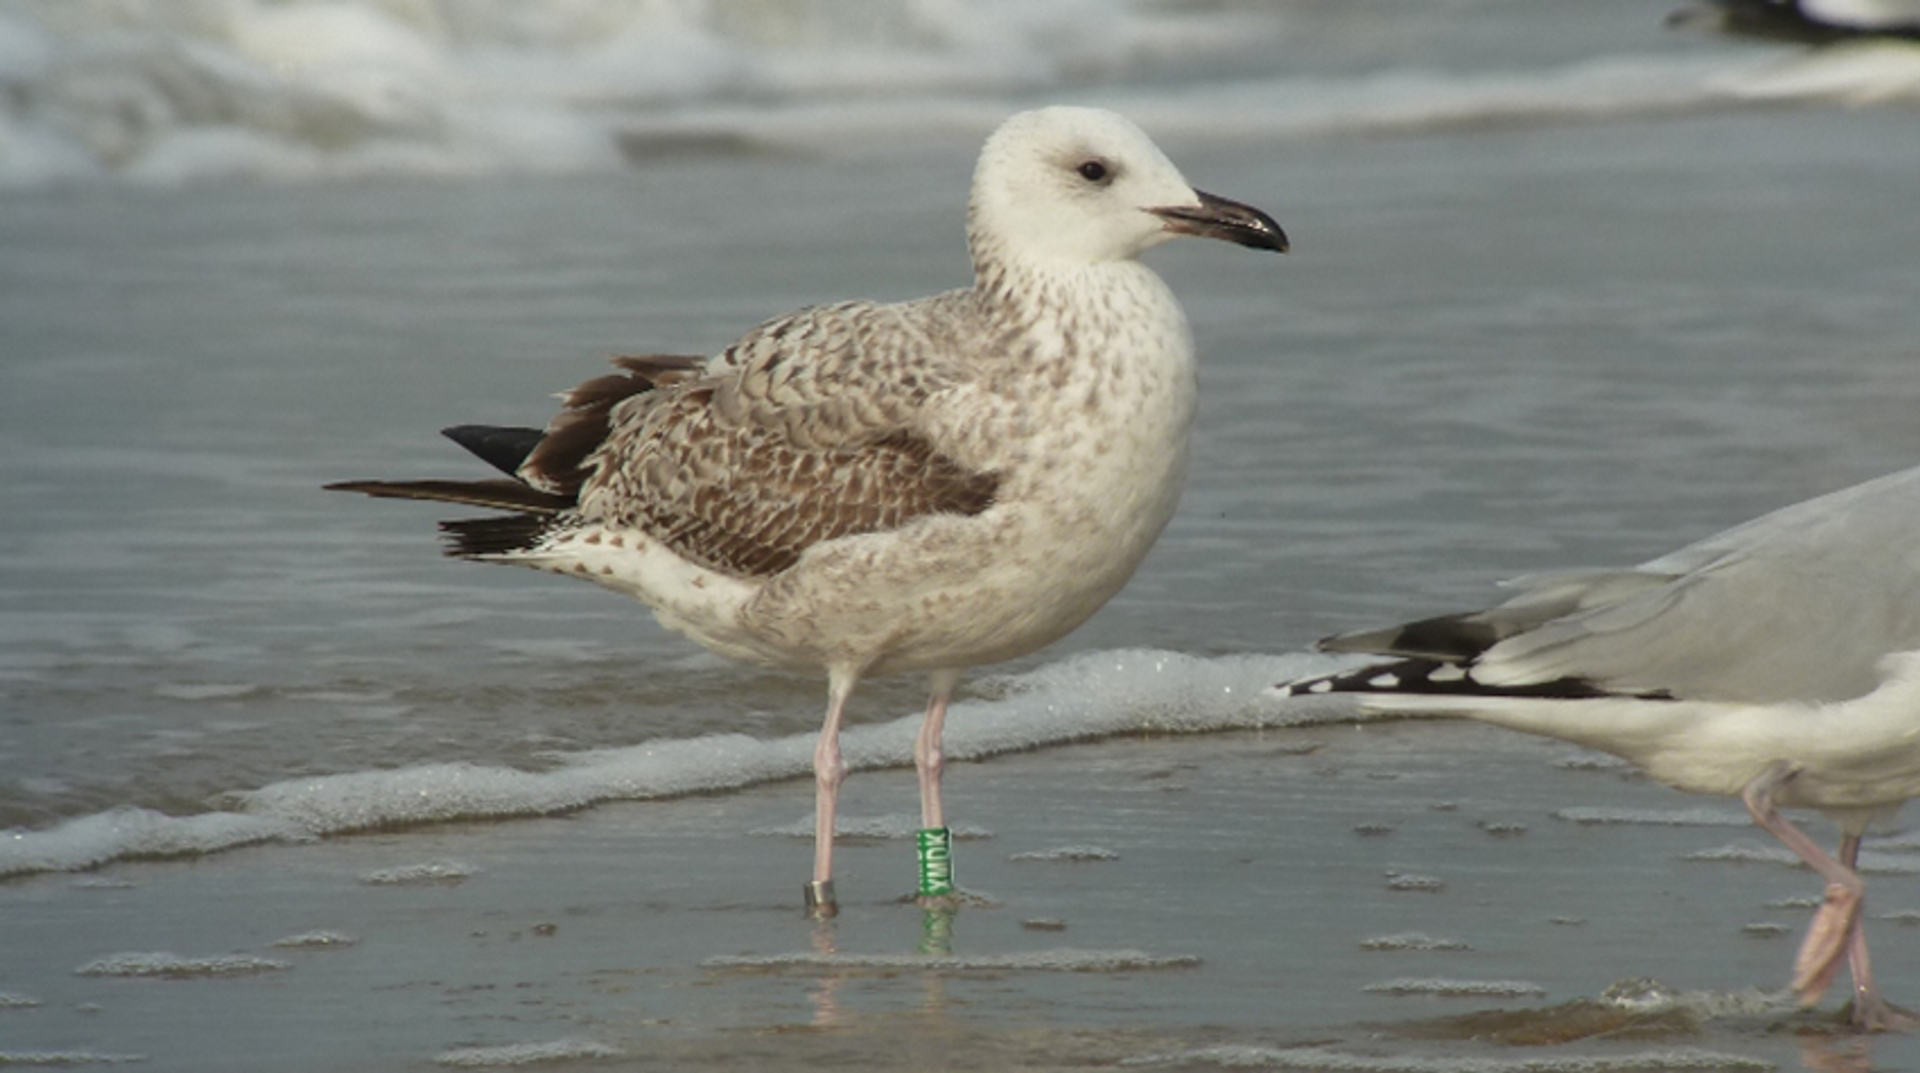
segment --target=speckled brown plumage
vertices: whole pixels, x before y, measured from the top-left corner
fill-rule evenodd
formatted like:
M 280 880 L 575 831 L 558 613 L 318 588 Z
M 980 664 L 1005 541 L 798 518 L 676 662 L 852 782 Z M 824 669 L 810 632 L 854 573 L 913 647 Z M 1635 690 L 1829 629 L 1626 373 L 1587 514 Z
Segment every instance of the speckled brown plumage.
M 890 315 L 869 303 L 849 303 L 800 311 L 755 330 L 713 362 L 668 354 L 613 358 L 620 371 L 589 380 L 562 394 L 562 406 L 512 482 L 354 482 L 341 488 L 392 497 L 437 499 L 541 514 L 538 523 L 512 517 L 443 522 L 450 556 L 481 557 L 545 548 L 590 525 L 639 530 L 691 562 L 738 577 L 766 577 L 789 569 L 810 545 L 845 536 L 891 530 L 928 513 L 977 514 L 991 506 L 999 480 L 994 474 L 971 472 L 936 451 L 910 424 L 927 394 L 961 379 L 931 371 L 900 348 L 875 342 Z M 791 361 L 795 349 L 825 352 L 827 360 Z M 880 391 L 850 392 L 849 383 L 880 384 Z
M 934 450 L 912 424 L 928 392 L 946 385 L 920 361 L 874 339 L 892 315 L 871 304 L 850 303 L 801 311 L 759 328 L 720 356 L 703 377 L 689 372 L 665 384 L 649 369 L 629 372 L 661 386 L 622 393 L 613 376 L 590 382 L 567 396 L 568 411 L 586 416 L 608 399 L 601 442 L 583 459 L 578 511 L 567 519 L 641 530 L 692 562 L 737 576 L 768 576 L 786 570 L 813 544 L 845 536 L 890 530 L 929 513 L 978 514 L 992 504 L 998 481 L 994 474 L 970 472 Z M 550 427 L 549 438 L 573 435 L 576 427 L 565 414 Z M 796 351 L 813 353 L 806 361 L 792 360 Z

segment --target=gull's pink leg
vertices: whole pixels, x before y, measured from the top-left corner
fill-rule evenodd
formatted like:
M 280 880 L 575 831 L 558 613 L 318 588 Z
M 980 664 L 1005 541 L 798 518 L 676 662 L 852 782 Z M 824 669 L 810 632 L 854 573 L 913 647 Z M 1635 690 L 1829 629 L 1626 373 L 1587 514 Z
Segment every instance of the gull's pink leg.
M 941 789 L 941 779 L 945 764 L 942 744 L 943 724 L 950 698 L 959 678 L 959 672 L 951 670 L 938 670 L 931 675 L 930 700 L 923 722 L 915 741 L 914 756 L 920 791 L 923 828 L 941 828 L 946 826 Z
M 1863 934 L 1860 923 L 1862 897 L 1859 890 L 1851 890 L 1840 884 L 1829 883 L 1826 889 L 1825 900 L 1809 923 L 1807 934 L 1796 957 L 1791 985 L 1803 1007 L 1815 1005 L 1837 976 L 1839 969 Z
M 1871 1031 L 1905 1031 L 1920 1027 L 1920 1020 L 1886 1002 L 1880 997 L 1873 978 L 1864 931 L 1864 922 L 1857 915 L 1847 944 L 1848 962 L 1853 984 L 1852 1020 L 1856 1026 Z M 1840 845 L 1839 860 L 1842 865 L 1856 872 L 1861 836 L 1854 834 L 1845 834 Z
M 1814 869 L 1827 883 L 1825 902 L 1815 914 L 1796 959 L 1791 987 L 1803 1007 L 1815 1004 L 1833 980 L 1859 922 L 1864 883 L 1855 870 L 1833 859 L 1807 836 L 1778 813 L 1772 799 L 1773 792 L 1796 775 L 1799 767 L 1784 761 L 1774 764 L 1745 787 L 1741 797 L 1754 821 Z
M 832 883 L 832 858 L 837 806 L 837 792 L 847 773 L 839 741 L 845 706 L 860 675 L 856 669 L 837 666 L 829 669 L 829 705 L 813 759 L 816 782 L 816 822 L 813 879 L 804 889 L 808 913 L 819 918 L 837 914 L 837 903 Z

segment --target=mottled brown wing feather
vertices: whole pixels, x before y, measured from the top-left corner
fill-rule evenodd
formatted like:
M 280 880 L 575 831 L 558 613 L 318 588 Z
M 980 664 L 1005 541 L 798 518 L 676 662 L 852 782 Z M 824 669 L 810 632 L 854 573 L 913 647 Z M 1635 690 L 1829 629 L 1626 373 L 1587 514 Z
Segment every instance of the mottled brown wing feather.
M 991 506 L 999 483 L 996 474 L 971 472 L 936 452 L 925 439 L 896 428 L 860 445 L 825 448 L 797 446 L 785 426 L 726 420 L 714 406 L 715 385 L 703 384 L 649 397 L 645 411 L 630 422 L 619 418 L 605 448 L 588 463 L 597 469 L 581 491 L 581 517 L 641 528 L 682 556 L 715 570 L 742 576 L 770 576 L 791 567 L 809 546 L 839 537 L 895 529 L 916 518 L 938 513 L 976 515 Z

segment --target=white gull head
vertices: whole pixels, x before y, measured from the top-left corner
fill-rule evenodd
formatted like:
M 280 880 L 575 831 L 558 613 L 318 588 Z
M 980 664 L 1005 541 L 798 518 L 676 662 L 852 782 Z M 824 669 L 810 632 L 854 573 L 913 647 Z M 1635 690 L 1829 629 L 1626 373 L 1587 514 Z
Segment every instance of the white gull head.
M 1021 113 L 1005 121 L 988 139 L 976 167 L 969 209 L 969 239 L 976 267 L 995 262 L 1070 269 L 1131 259 L 1143 251 L 1181 234 L 1219 238 L 1256 248 L 1286 251 L 1287 237 L 1269 216 L 1248 206 L 1196 191 L 1167 157 L 1137 126 L 1113 112 L 1092 108 L 1052 107 Z

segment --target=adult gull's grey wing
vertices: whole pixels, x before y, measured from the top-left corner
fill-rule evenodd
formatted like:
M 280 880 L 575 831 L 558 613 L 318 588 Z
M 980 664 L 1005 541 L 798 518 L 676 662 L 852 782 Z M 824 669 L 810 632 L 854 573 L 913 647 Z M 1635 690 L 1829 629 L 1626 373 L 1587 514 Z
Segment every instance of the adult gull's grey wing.
M 1920 466 L 1785 508 L 1630 569 L 1546 575 L 1514 582 L 1520 593 L 1492 609 L 1331 638 L 1327 649 L 1472 662 L 1472 678 L 1482 685 L 1512 689 L 1572 678 L 1609 692 L 1748 702 L 1844 700 L 1869 692 L 1880 681 L 1879 664 L 1889 654 L 1920 647 L 1920 472 Z

